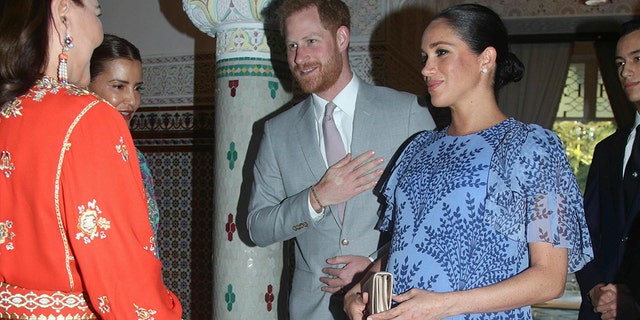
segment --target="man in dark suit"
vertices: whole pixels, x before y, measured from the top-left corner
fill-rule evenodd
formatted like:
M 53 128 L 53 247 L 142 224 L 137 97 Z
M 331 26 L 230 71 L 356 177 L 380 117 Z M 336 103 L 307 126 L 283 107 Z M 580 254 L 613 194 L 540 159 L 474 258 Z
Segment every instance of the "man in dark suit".
M 250 201 L 247 225 L 252 240 L 260 247 L 295 238 L 295 268 L 289 302 L 290 318 L 310 320 L 345 319 L 341 298 L 331 296 L 350 284 L 377 256 L 380 234 L 374 228 L 379 218 L 377 212 L 379 204 L 372 191 L 383 171 L 383 160 L 389 160 L 402 143 L 414 133 L 436 127 L 427 109 L 418 105 L 416 96 L 386 88 L 373 86 L 356 77 L 349 66 L 348 51 L 350 36 L 350 15 L 348 7 L 339 0 L 298 0 L 284 2 L 279 9 L 290 69 L 303 90 L 311 95 L 299 104 L 266 122 L 263 136 L 254 168 L 254 183 Z M 336 159 L 334 149 L 336 140 L 343 153 Z M 330 103 L 334 104 L 332 115 L 324 115 Z M 333 129 L 329 130 L 328 122 L 334 122 Z M 336 134 L 325 136 L 330 130 Z
M 617 279 L 617 281 L 622 287 L 623 292 L 617 294 L 617 299 L 618 319 L 640 319 L 640 219 L 637 215 L 630 230 L 626 251 Z
M 582 294 L 582 301 L 579 319 L 640 319 L 638 266 L 640 257 L 639 234 L 640 189 L 638 185 L 640 178 L 640 106 L 640 21 L 631 21 L 623 24 L 616 50 L 616 63 L 620 80 L 629 100 L 636 103 L 638 109 L 633 126 L 621 128 L 598 144 L 595 149 L 593 159 L 589 173 L 585 195 L 585 210 L 594 249 L 594 259 L 581 270 L 576 275 Z

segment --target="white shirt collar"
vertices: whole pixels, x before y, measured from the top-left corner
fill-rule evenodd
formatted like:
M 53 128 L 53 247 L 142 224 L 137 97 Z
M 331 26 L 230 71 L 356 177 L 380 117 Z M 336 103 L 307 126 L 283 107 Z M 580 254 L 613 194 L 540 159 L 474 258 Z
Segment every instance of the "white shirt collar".
M 357 98 L 357 94 L 359 86 L 359 82 L 358 78 L 354 74 L 351 80 L 345 87 L 333 100 L 337 107 L 339 109 L 344 112 L 352 119 L 353 119 L 355 112 L 355 107 Z M 324 100 L 314 93 L 313 92 L 312 97 L 314 106 L 314 110 L 315 114 L 317 120 L 321 120 L 324 115 L 324 109 L 326 105 L 329 101 Z

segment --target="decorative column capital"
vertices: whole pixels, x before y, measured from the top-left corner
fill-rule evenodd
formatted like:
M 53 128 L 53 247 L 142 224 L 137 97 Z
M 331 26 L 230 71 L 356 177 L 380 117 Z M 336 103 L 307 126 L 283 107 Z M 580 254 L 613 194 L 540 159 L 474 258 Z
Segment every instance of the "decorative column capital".
M 217 39 L 216 47 L 217 55 L 217 60 L 236 58 L 257 58 L 268 59 L 272 57 L 274 43 L 267 43 L 274 39 L 266 32 L 276 32 L 277 28 L 275 23 L 273 23 L 274 17 L 271 0 L 183 0 L 183 9 L 197 28 L 208 35 Z
M 262 17 L 263 12 L 271 0 L 183 0 L 183 8 L 191 20 L 198 29 L 212 37 L 216 37 L 217 33 L 217 27 L 224 24 L 249 23 L 263 22 Z

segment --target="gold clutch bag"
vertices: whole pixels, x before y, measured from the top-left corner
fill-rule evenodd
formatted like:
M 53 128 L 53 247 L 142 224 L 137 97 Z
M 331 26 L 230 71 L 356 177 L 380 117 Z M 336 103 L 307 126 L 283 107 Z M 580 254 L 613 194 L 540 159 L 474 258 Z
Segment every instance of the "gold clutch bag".
M 386 311 L 391 308 L 392 296 L 393 277 L 391 273 L 385 272 L 375 272 L 363 285 L 363 291 L 368 293 L 368 297 L 367 310 L 370 314 L 374 314 Z

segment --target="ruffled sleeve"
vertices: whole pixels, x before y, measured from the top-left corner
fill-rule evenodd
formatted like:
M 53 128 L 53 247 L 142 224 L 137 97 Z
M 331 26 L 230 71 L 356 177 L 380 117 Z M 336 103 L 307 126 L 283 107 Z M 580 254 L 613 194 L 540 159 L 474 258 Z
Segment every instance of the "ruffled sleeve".
M 525 125 L 519 122 L 511 131 L 506 133 L 501 143 L 497 146 L 490 165 L 485 206 L 485 222 L 509 238 L 515 241 L 538 242 L 550 242 L 556 247 L 568 248 L 569 272 L 577 271 L 593 258 L 592 248 L 584 213 L 582 195 L 559 138 L 552 132 L 537 125 Z

